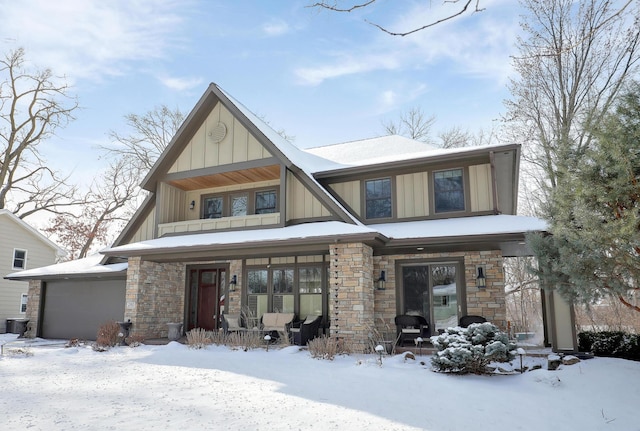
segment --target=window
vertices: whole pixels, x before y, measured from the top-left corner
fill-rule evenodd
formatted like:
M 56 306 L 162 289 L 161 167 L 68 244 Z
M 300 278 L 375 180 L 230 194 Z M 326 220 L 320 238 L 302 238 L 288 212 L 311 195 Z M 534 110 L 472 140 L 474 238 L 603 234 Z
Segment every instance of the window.
M 266 269 L 257 269 L 247 271 L 247 282 L 248 306 L 250 313 L 247 324 L 249 328 L 259 327 L 260 319 L 264 313 L 268 311 L 268 297 L 267 293 L 268 285 L 268 273 Z
M 21 296 L 20 313 L 26 313 L 28 296 L 27 294 L 22 294 Z
M 239 217 L 254 214 L 266 214 L 278 212 L 277 195 L 277 190 L 269 190 L 259 189 L 239 192 L 228 192 L 215 195 L 202 196 L 202 211 L 201 218 L 206 219 L 228 217 Z
M 308 316 L 318 315 L 322 315 L 322 268 L 317 266 L 315 267 L 302 267 L 298 269 L 299 279 L 299 315 L 300 319 L 304 319 Z
M 391 179 L 389 178 L 365 181 L 365 193 L 366 219 L 387 218 L 392 217 L 391 186 Z
M 276 204 L 277 202 L 276 193 L 273 189 L 269 191 L 264 191 L 256 192 L 255 201 L 255 214 L 264 214 L 273 213 L 277 212 Z
M 247 290 L 243 305 L 247 306 L 251 316 L 259 321 L 265 312 L 274 312 L 295 313 L 298 319 L 304 319 L 308 316 L 328 315 L 328 294 L 327 283 L 328 265 L 321 260 L 316 263 L 307 262 L 293 262 L 264 267 L 247 268 Z
M 203 207 L 204 209 L 203 218 L 207 219 L 214 218 L 221 218 L 223 215 L 223 199 L 220 195 L 215 197 L 210 197 L 204 198 Z
M 26 258 L 27 252 L 26 250 L 14 249 L 13 260 L 13 269 L 25 269 L 26 267 Z
M 462 169 L 455 169 L 451 170 L 434 172 L 434 187 L 435 209 L 436 213 L 441 212 L 464 211 L 465 207 L 464 202 L 464 193 Z
M 277 312 L 294 313 L 294 294 L 293 290 L 294 278 L 294 270 L 290 268 L 278 268 L 272 270 L 273 300 L 273 311 Z
M 247 215 L 247 197 L 246 193 L 241 195 L 235 195 L 231 197 L 231 216 L 243 216 Z

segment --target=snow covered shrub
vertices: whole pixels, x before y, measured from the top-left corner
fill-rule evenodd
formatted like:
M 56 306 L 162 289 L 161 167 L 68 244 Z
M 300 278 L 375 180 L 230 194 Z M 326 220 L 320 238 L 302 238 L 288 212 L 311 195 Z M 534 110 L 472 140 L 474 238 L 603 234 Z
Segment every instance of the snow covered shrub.
M 101 325 L 98 330 L 96 340 L 96 349 L 93 350 L 103 351 L 118 344 L 122 336 L 120 326 L 116 321 L 110 321 Z
M 579 350 L 585 352 L 591 352 L 595 355 L 600 356 L 607 356 L 635 360 L 640 360 L 640 336 L 636 334 L 630 334 L 620 331 L 602 331 L 598 332 L 588 331 L 578 333 L 578 338 Z
M 508 340 L 508 335 L 490 322 L 471 324 L 468 328 L 457 327 L 447 328 L 443 334 L 431 337 L 431 342 L 438 350 L 431 360 L 434 371 L 463 374 L 470 373 L 481 374 L 487 372 L 487 365 L 491 362 L 508 362 L 514 357 L 511 351 L 515 350 L 516 345 Z
M 141 335 L 136 334 L 128 336 L 125 340 L 126 344 L 130 347 L 138 347 L 143 343 L 144 339 L 145 338 Z
M 189 348 L 196 349 L 201 349 L 212 343 L 211 342 L 210 334 L 205 329 L 201 328 L 195 328 L 187 332 L 187 344 Z

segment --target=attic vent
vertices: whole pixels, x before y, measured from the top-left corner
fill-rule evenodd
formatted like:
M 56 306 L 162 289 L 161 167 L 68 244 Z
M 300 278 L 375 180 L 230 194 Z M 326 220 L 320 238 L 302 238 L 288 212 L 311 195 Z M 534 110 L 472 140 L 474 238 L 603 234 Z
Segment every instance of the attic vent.
M 219 123 L 209 131 L 208 134 L 210 141 L 216 144 L 222 141 L 226 135 L 227 131 L 227 128 L 225 124 L 221 122 L 217 122 Z

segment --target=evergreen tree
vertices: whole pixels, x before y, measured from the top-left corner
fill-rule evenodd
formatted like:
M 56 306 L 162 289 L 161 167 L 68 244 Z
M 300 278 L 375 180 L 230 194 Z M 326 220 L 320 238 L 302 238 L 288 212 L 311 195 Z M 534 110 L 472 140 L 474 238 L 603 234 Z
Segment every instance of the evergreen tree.
M 569 300 L 588 304 L 608 296 L 615 297 L 628 307 L 640 312 L 640 308 L 633 298 L 640 286 L 640 85 L 635 83 L 633 89 L 620 97 L 615 112 L 604 116 L 602 122 L 592 130 L 594 143 L 577 163 L 575 170 L 559 172 L 557 187 L 550 191 L 550 197 L 545 212 L 550 225 L 551 236 L 529 235 L 529 242 L 538 259 L 537 273 L 544 287 L 557 289 Z

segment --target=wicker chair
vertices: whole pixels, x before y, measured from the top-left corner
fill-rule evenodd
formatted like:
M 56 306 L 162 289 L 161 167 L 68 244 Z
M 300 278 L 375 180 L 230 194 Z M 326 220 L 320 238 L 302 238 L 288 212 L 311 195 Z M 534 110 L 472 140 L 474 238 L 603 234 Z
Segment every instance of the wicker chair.
M 482 323 L 487 322 L 487 319 L 481 316 L 473 315 L 466 315 L 468 316 L 463 316 L 460 318 L 459 325 L 460 327 L 467 328 L 470 324 L 477 323 Z
M 397 328 L 398 338 L 398 343 L 401 347 L 406 342 L 411 341 L 412 345 L 417 337 L 429 337 L 429 324 L 423 316 L 415 315 L 397 315 L 394 320 Z
M 322 316 L 308 316 L 304 321 L 294 322 L 290 330 L 292 342 L 294 344 L 302 346 L 306 345 L 310 340 L 316 337 L 322 320 Z

